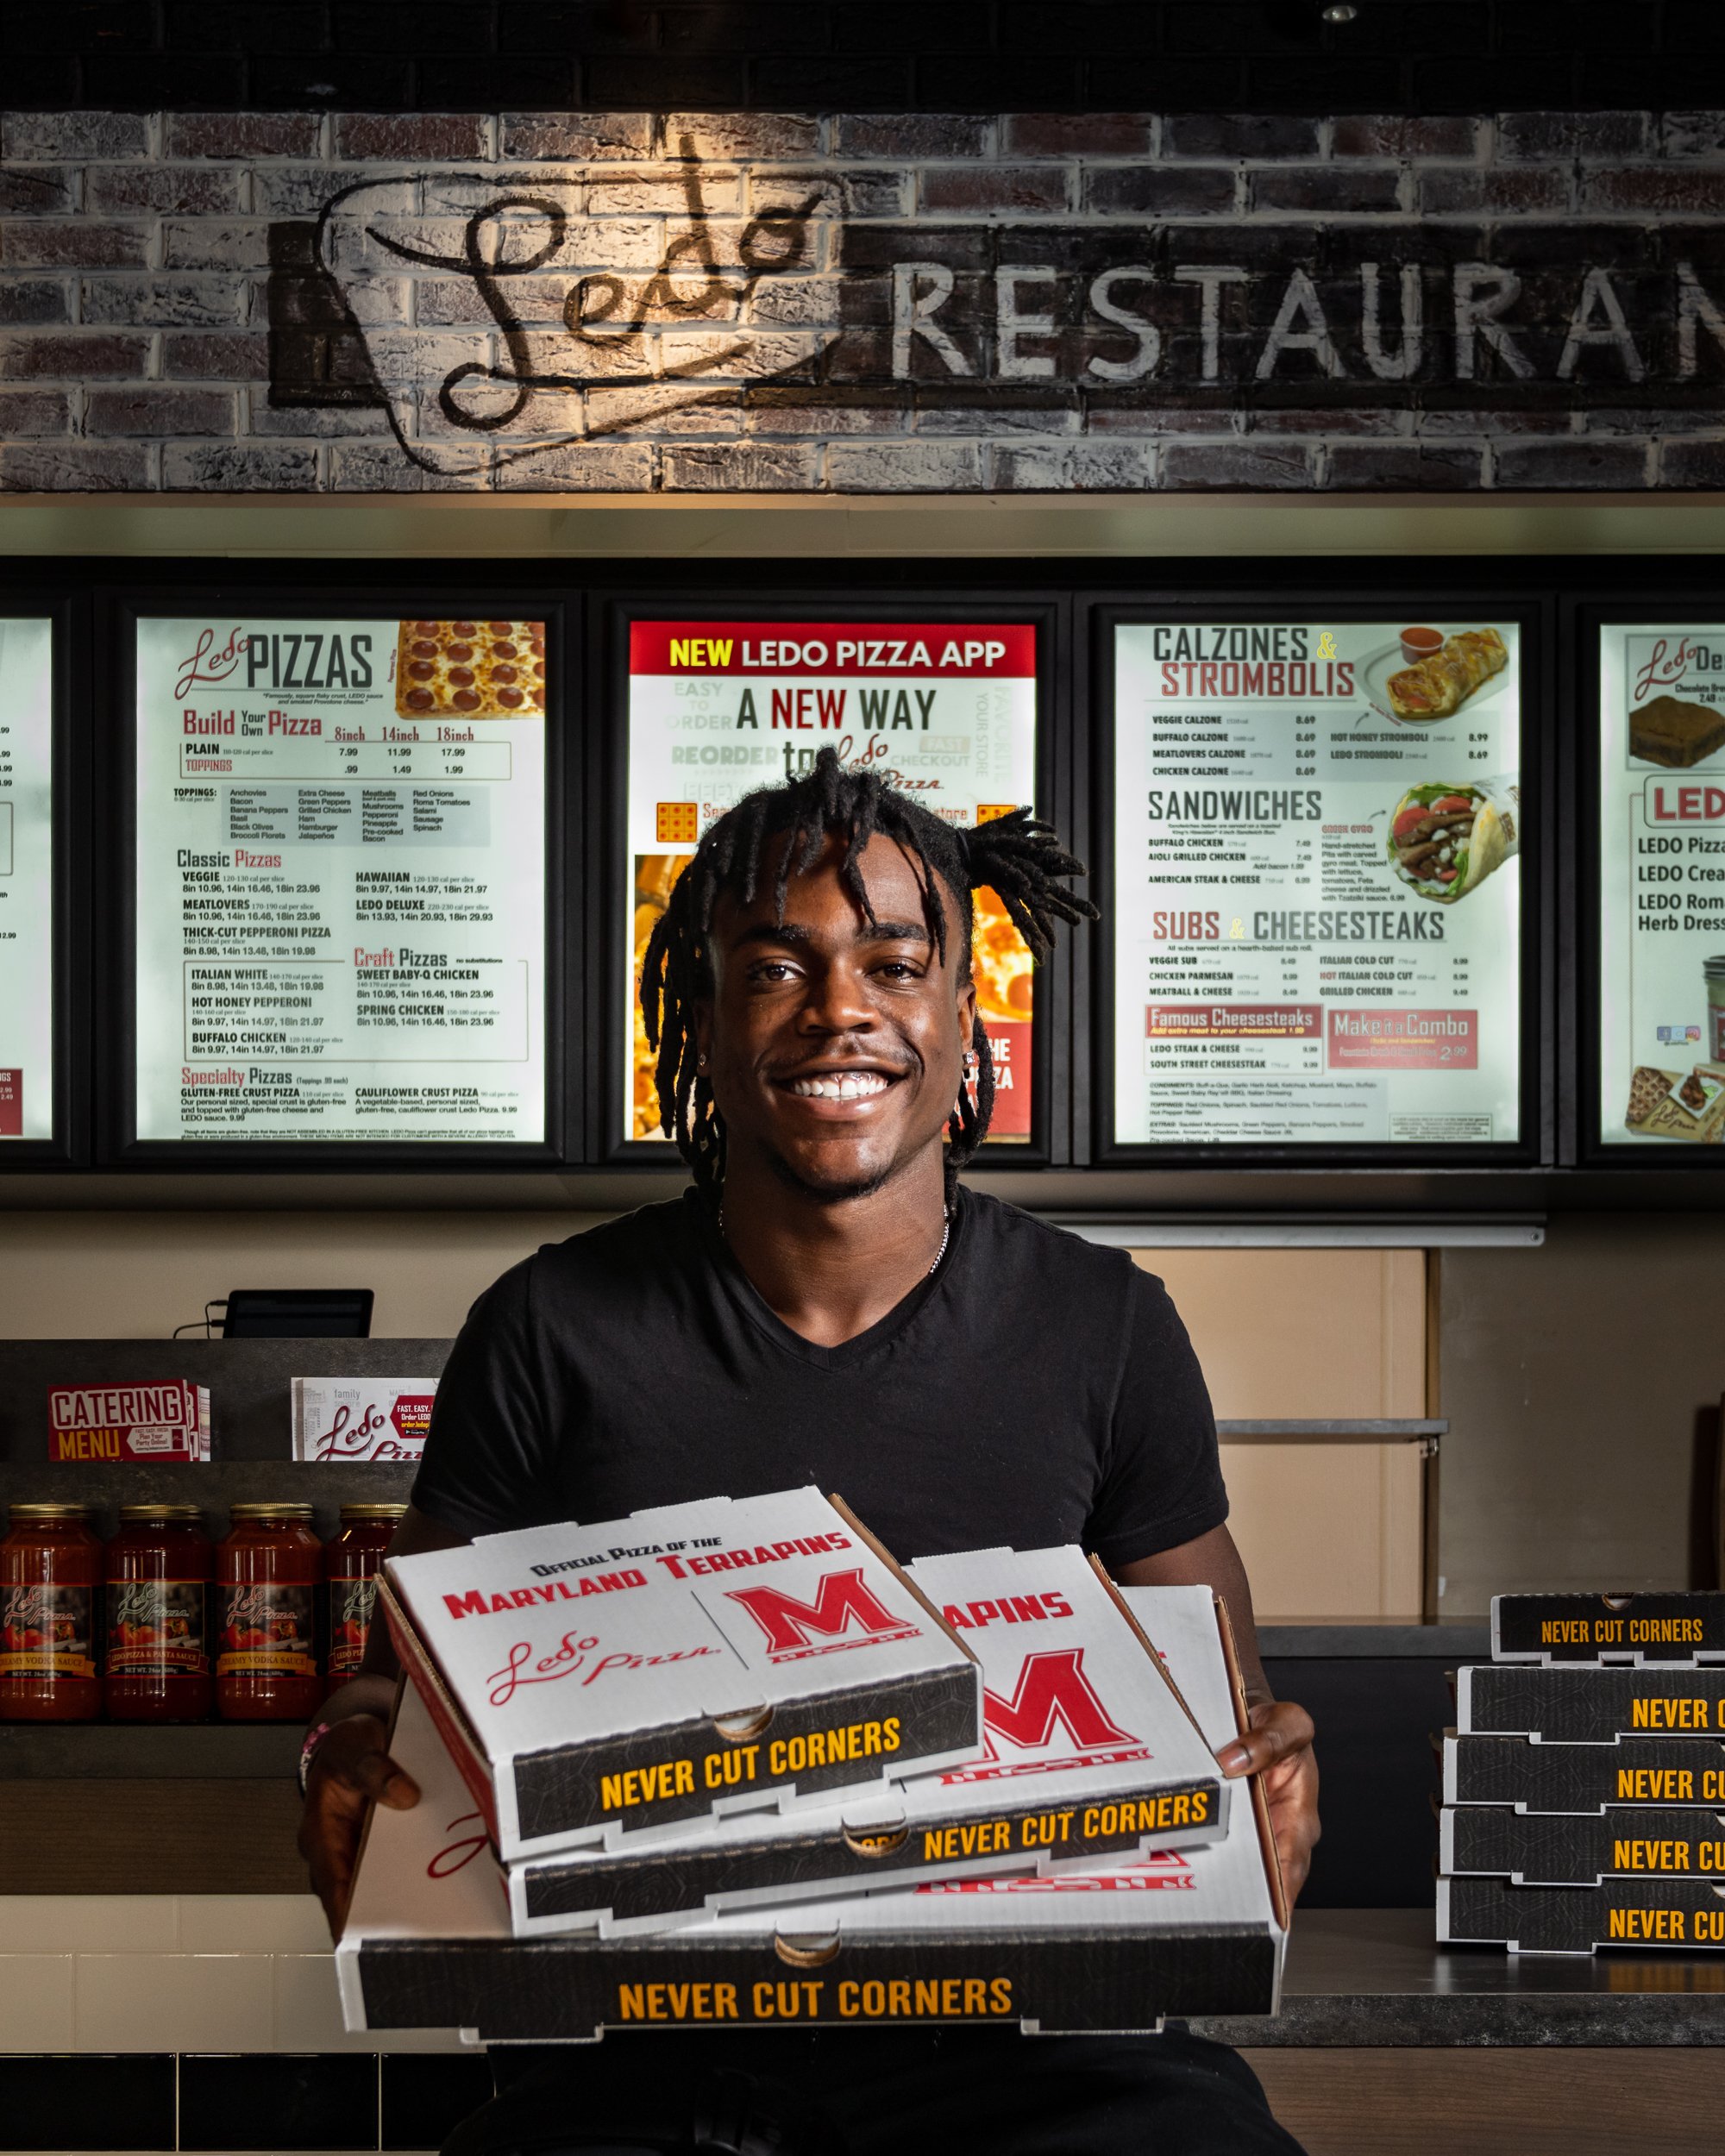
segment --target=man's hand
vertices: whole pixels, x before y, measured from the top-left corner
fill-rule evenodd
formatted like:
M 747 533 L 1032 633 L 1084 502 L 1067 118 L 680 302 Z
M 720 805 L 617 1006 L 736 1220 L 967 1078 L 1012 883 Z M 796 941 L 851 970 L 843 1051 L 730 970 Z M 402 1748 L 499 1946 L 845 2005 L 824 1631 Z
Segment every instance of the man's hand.
M 1260 1771 L 1290 1909 L 1309 1871 L 1311 1852 L 1320 1835 L 1318 1809 L 1319 1773 L 1312 1746 L 1314 1733 L 1312 1720 L 1303 1708 L 1291 1702 L 1264 1700 L 1250 1708 L 1248 1734 L 1223 1746 L 1216 1757 L 1229 1779 Z
M 387 1756 L 386 1724 L 374 1714 L 357 1712 L 335 1723 L 319 1743 L 308 1775 L 306 1800 L 297 1840 L 334 1936 L 338 1940 L 344 1927 L 366 1806 L 374 1801 L 393 1809 L 410 1809 L 419 1802 L 419 1787 Z

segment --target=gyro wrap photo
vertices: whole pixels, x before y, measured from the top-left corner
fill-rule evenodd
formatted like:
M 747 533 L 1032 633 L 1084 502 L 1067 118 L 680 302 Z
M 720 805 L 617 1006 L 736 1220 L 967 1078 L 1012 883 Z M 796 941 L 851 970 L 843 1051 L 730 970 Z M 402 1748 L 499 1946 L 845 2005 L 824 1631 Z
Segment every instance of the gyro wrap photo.
M 1397 877 L 1424 898 L 1439 904 L 1453 904 L 1520 851 L 1521 825 L 1520 786 L 1513 778 L 1458 784 L 1432 780 L 1408 789 L 1391 816 L 1386 843 L 1387 859 Z

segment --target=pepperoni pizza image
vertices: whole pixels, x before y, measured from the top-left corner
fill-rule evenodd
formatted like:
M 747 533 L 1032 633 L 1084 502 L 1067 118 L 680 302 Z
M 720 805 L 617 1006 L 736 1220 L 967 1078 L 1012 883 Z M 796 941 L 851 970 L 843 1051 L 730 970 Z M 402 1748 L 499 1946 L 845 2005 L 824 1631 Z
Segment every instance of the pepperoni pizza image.
M 418 620 L 400 624 L 396 680 L 396 708 L 399 717 L 463 717 L 480 719 L 545 715 L 545 650 L 543 622 Z

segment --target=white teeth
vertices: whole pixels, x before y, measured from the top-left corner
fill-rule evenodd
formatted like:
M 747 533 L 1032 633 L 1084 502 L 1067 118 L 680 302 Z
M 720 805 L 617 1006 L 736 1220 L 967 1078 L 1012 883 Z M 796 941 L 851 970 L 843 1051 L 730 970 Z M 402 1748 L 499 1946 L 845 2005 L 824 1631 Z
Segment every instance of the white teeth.
M 864 1097 L 883 1092 L 891 1081 L 886 1076 L 872 1072 L 856 1072 L 792 1080 L 790 1088 L 799 1097 L 845 1100 Z

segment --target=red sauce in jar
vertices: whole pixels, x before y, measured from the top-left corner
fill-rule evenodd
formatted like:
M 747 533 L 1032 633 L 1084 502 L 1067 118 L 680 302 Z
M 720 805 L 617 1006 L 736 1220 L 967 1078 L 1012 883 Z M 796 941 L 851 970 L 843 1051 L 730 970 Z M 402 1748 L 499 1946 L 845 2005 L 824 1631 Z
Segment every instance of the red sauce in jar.
M 406 1509 L 405 1505 L 361 1503 L 342 1506 L 340 1532 L 323 1547 L 323 1573 L 328 1585 L 329 1644 L 326 1696 L 338 1690 L 360 1672 L 374 1608 L 376 1577 L 397 1526 Z
M 152 1503 L 122 1506 L 119 1533 L 107 1545 L 105 1606 L 108 1650 L 103 1699 L 110 1719 L 125 1721 L 179 1722 L 205 1720 L 211 1710 L 213 1689 L 208 1630 L 213 1551 L 196 1506 Z
M 240 1504 L 231 1507 L 232 1526 L 216 1552 L 218 1625 L 216 1685 L 217 1711 L 223 1719 L 308 1721 L 323 1696 L 314 1632 L 316 1592 L 322 1576 L 322 1548 L 311 1526 L 312 1506 L 301 1502 Z
M 0 1545 L 0 1720 L 83 1721 L 97 1719 L 102 1708 L 98 1633 L 102 1545 L 89 1525 L 89 1507 L 81 1505 L 42 1503 L 11 1505 L 9 1531 Z

